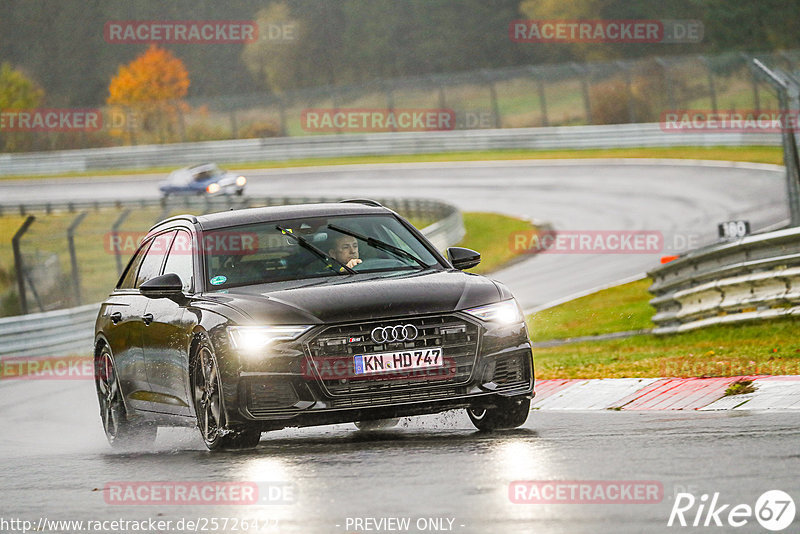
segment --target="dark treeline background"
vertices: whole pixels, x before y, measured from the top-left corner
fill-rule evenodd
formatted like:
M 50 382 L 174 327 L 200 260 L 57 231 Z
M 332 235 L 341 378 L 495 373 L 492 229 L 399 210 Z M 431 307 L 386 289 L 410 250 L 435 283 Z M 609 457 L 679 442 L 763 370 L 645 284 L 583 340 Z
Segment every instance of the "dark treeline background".
M 298 39 L 290 43 L 272 44 L 246 52 L 241 44 L 164 45 L 186 64 L 191 78 L 190 96 L 208 96 L 277 91 L 330 84 L 344 85 L 382 78 L 454 72 L 529 64 L 594 61 L 661 55 L 734 51 L 767 51 L 799 47 L 800 0 L 572 0 L 261 0 L 0 0 L 0 60 L 22 70 L 45 90 L 47 106 L 97 105 L 107 99 L 109 81 L 120 66 L 145 51 L 146 45 L 107 44 L 102 29 L 108 20 L 273 20 L 277 14 L 299 25 Z M 509 21 L 520 18 L 563 19 L 700 19 L 705 27 L 705 38 L 700 44 L 558 44 L 538 45 L 513 43 L 508 36 Z

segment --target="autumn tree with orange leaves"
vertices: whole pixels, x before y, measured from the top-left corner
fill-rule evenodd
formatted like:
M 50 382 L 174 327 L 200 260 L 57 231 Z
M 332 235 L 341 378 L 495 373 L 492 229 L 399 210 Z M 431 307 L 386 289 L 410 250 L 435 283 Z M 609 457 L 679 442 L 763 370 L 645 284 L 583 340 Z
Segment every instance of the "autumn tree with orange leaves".
M 167 50 L 151 45 L 148 50 L 128 64 L 120 66 L 117 75 L 112 78 L 109 88 L 110 97 L 106 100 L 109 105 L 121 107 L 124 111 L 124 116 L 136 123 L 134 128 L 130 123 L 126 130 L 131 137 L 136 128 L 146 132 L 156 134 L 160 142 L 167 142 L 176 138 L 176 129 L 182 126 L 181 116 L 188 109 L 183 99 L 187 93 L 190 82 L 188 73 L 182 61 Z

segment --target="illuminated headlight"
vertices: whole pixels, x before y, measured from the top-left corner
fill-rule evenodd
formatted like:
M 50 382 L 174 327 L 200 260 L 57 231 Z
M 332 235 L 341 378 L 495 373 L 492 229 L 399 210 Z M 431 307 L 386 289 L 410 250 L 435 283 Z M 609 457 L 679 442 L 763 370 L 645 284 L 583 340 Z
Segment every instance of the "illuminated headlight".
M 220 191 L 220 185 L 216 183 L 211 183 L 213 184 L 208 185 L 206 189 L 208 193 L 212 194 L 216 193 Z
M 235 182 L 237 186 L 242 187 L 247 183 L 247 179 L 243 176 L 240 176 L 236 178 L 236 182 Z
M 524 321 L 524 316 L 517 302 L 513 298 L 508 300 L 488 305 L 464 310 L 468 313 L 484 321 L 505 324 L 516 324 Z
M 234 349 L 250 352 L 264 348 L 274 341 L 283 341 L 296 339 L 312 327 L 309 325 L 301 325 L 297 326 L 236 326 L 228 327 L 228 332 Z

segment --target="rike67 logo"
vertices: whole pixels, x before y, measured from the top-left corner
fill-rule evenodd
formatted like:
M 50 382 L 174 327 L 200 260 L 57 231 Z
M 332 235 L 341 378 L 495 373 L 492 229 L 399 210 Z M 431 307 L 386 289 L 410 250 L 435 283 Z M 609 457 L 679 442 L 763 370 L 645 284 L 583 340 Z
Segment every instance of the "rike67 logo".
M 764 528 L 770 531 L 780 531 L 786 529 L 794 520 L 796 511 L 795 504 L 791 496 L 780 490 L 771 490 L 762 494 L 756 501 L 754 507 L 743 503 L 735 505 L 721 501 L 719 491 L 711 495 L 703 494 L 698 498 L 691 493 L 677 493 L 668 521 L 667 526 L 696 527 L 731 527 L 738 528 L 746 525 L 754 519 Z

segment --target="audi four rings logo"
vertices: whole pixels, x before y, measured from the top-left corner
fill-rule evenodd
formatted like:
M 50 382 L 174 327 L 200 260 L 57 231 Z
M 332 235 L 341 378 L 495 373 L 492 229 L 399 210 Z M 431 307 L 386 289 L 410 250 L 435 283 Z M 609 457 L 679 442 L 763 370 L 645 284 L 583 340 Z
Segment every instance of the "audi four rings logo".
M 401 325 L 382 327 L 377 327 L 371 331 L 371 336 L 372 340 L 377 343 L 410 341 L 416 339 L 418 335 L 418 330 L 413 324 L 406 324 L 405 325 Z

